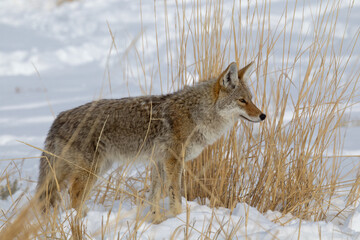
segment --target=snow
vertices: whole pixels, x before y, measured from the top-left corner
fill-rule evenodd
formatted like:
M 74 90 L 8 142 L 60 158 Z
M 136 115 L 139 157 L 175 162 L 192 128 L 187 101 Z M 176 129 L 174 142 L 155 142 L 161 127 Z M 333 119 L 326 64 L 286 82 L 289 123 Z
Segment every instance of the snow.
M 256 209 L 244 203 L 238 203 L 231 213 L 229 209 L 223 208 L 213 208 L 193 202 L 187 202 L 183 197 L 183 212 L 175 217 L 169 218 L 160 224 L 156 225 L 146 222 L 138 229 L 137 238 L 144 239 L 170 239 L 172 235 L 177 239 L 185 239 L 185 225 L 188 213 L 190 215 L 189 220 L 190 225 L 187 236 L 191 239 L 198 239 L 204 236 L 204 229 L 208 231 L 210 239 L 215 239 L 216 235 L 220 239 L 242 239 L 246 237 L 250 239 L 291 239 L 322 239 L 352 239 L 351 235 L 345 232 L 338 226 L 331 223 L 321 222 L 307 222 L 296 219 L 282 224 L 277 224 L 271 221 L 282 215 L 278 212 L 274 212 L 263 214 L 259 213 Z M 100 231 L 101 222 L 106 222 L 107 220 L 114 221 L 120 217 L 120 231 L 116 233 L 123 237 L 129 234 L 128 228 L 134 228 L 136 216 L 139 210 L 143 218 L 150 209 L 141 209 L 135 208 L 125 202 L 116 202 L 114 206 L 120 205 L 122 209 L 113 208 L 110 214 L 102 209 L 90 211 L 86 218 L 86 230 L 95 235 Z M 63 213 L 62 217 L 65 219 L 68 215 L 74 213 Z M 112 233 L 107 236 L 110 239 L 117 237 Z M 168 200 L 166 197 L 164 207 L 168 207 Z M 353 237 L 359 236 L 353 233 Z
M 22 169 L 17 173 L 26 183 L 20 183 L 20 190 L 11 198 L 0 200 L 1 210 L 11 213 L 13 200 L 26 190 L 32 195 L 37 180 L 40 151 L 19 142 L 25 142 L 42 149 L 45 137 L 55 115 L 62 111 L 101 97 L 124 97 L 142 94 L 137 78 L 132 74 L 125 79 L 120 64 L 126 58 L 131 58 L 126 54 L 134 39 L 138 39 L 143 29 L 147 36 L 146 42 L 147 56 L 144 63 L 149 65 L 156 60 L 156 52 L 154 6 L 152 1 L 142 1 L 143 27 L 140 23 L 140 1 L 94 0 L 83 0 L 56 6 L 55 1 L 31 0 L 0 0 L 0 169 Z M 318 222 L 306 221 L 283 215 L 280 220 L 281 213 L 276 211 L 263 213 L 244 203 L 238 203 L 233 211 L 225 208 L 214 208 L 183 199 L 183 212 L 175 217 L 170 217 L 160 224 L 155 225 L 145 221 L 137 231 L 137 239 L 169 239 L 174 233 L 177 239 L 184 239 L 187 217 L 190 223 L 189 238 L 196 239 L 203 237 L 200 233 L 209 231 L 209 237 L 251 239 L 355 239 L 360 238 L 360 205 L 351 213 L 345 221 L 324 221 Z M 148 206 L 143 209 L 128 200 L 115 202 L 112 208 L 99 205 L 93 205 L 85 219 L 86 228 L 96 239 L 100 239 L 101 223 L 107 219 L 116 222 L 117 226 L 107 231 L 106 236 L 111 239 L 121 236 L 126 237 L 130 229 L 135 227 L 135 220 L 138 213 L 145 217 L 149 210 Z M 360 12 L 360 4 L 356 1 L 351 1 L 354 6 L 349 16 L 347 7 L 351 2 L 345 0 L 339 13 L 338 26 L 342 30 L 335 33 L 336 38 L 345 38 L 344 42 L 350 42 L 359 28 L 360 15 L 355 13 Z M 360 126 L 350 124 L 344 143 L 344 155 L 360 155 Z M 317 11 L 314 6 L 311 11 L 303 13 L 302 9 L 298 9 L 295 17 L 294 32 L 301 34 L 308 34 L 314 24 L 311 19 Z M 163 5 L 160 1 L 156 17 L 159 30 L 159 41 L 162 67 L 166 69 L 165 34 L 162 30 L 164 19 Z M 272 0 L 272 24 L 279 23 L 286 0 Z M 169 25 L 173 24 L 175 4 L 168 0 Z M 352 110 L 351 120 L 360 119 L 360 106 L 356 105 Z M 354 65 L 358 62 L 360 55 L 358 48 L 353 55 Z M 159 83 L 154 83 L 152 92 L 160 92 Z M 113 46 L 110 29 L 116 40 L 116 50 Z M 357 166 L 356 162 L 346 161 L 350 168 Z M 280 52 L 275 52 L 274 59 L 282 59 Z M 61 214 L 63 220 L 69 215 L 69 210 Z M 292 114 L 290 110 L 284 119 L 291 120 Z M 225 6 L 231 6 L 233 1 L 225 1 Z M 305 20 L 303 28 L 299 27 L 304 16 Z M 111 75 L 111 90 L 107 79 Z M 164 206 L 168 209 L 168 198 L 164 202 Z M 21 159 L 26 157 L 23 161 L 7 159 Z M 139 40 L 134 44 L 141 44 Z M 135 58 L 129 62 L 136 62 Z M 194 81 L 189 78 L 188 83 Z
M 344 225 L 353 230 L 353 231 L 360 232 L 360 207 L 359 205 L 349 217 L 347 220 Z

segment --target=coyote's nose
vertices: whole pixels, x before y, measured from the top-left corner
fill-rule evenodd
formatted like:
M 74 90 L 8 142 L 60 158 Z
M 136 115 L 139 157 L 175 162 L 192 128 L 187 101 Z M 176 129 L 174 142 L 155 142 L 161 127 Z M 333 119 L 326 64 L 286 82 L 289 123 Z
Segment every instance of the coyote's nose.
M 266 115 L 262 113 L 260 116 L 260 119 L 263 120 L 266 118 Z

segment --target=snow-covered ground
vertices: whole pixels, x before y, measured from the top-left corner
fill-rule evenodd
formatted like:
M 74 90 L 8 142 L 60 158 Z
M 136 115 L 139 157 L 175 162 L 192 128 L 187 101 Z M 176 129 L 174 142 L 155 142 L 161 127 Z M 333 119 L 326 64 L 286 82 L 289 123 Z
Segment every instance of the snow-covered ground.
M 62 111 L 101 97 L 122 97 L 142 94 L 136 78 L 127 75 L 126 80 L 120 70 L 122 58 L 133 41 L 145 29 L 147 37 L 146 46 L 148 56 L 154 55 L 153 59 L 146 59 L 145 65 L 156 60 L 156 54 L 154 6 L 153 1 L 113 0 L 83 0 L 56 6 L 53 0 L 0 0 L 0 168 L 0 174 L 5 168 L 14 169 L 16 176 L 20 178 L 20 190 L 16 192 L 13 199 L 9 197 L 0 201 L 1 211 L 6 212 L 10 209 L 14 199 L 25 190 L 32 194 L 37 179 L 40 151 L 17 141 L 22 141 L 42 149 L 44 139 L 55 115 Z M 187 214 L 190 214 L 190 237 L 197 240 L 212 221 L 212 238 L 220 231 L 220 239 L 225 238 L 228 234 L 235 238 L 266 239 L 295 239 L 299 237 L 306 239 L 322 238 L 327 239 L 355 239 L 360 236 L 360 207 L 341 225 L 336 222 L 311 222 L 292 220 L 283 225 L 272 221 L 279 216 L 279 212 L 269 212 L 262 214 L 255 209 L 240 202 L 233 212 L 225 208 L 214 209 L 183 199 L 183 213 L 175 218 L 170 218 L 157 226 L 147 222 L 138 230 L 140 239 L 169 239 L 176 229 L 178 238 L 184 238 L 184 231 Z M 107 236 L 111 239 L 129 232 L 138 208 L 129 202 L 115 202 L 112 213 L 108 215 L 108 209 L 97 206 L 90 210 L 85 220 L 87 230 L 94 235 L 98 233 L 103 219 L 115 219 L 119 210 L 124 217 L 120 222 L 116 231 L 109 231 Z M 356 1 L 348 1 L 353 3 L 352 13 L 347 24 L 348 8 L 345 0 L 344 7 L 340 9 L 338 23 L 346 32 L 344 41 L 349 42 L 359 29 L 360 15 L 360 3 Z M 351 118 L 355 124 L 351 124 L 344 140 L 344 155 L 360 155 L 360 124 L 356 124 L 360 118 L 360 106 L 355 106 Z M 157 10 L 156 18 L 160 28 L 158 38 L 159 49 L 163 49 L 160 64 L 166 65 L 165 53 L 166 49 L 163 30 L 164 11 Z M 275 18 L 281 16 L 286 0 L 271 0 Z M 304 19 L 295 19 L 295 24 L 305 20 L 305 24 L 311 25 L 314 12 L 308 11 Z M 172 1 L 167 1 L 169 14 L 173 13 L 176 6 Z M 116 40 L 116 51 L 112 44 L 112 40 L 109 27 Z M 360 50 L 356 49 L 352 58 L 359 60 Z M 142 13 L 143 27 L 140 23 L 140 1 Z M 159 88 L 155 83 L 154 92 L 159 92 Z M 108 81 L 109 73 L 111 77 L 111 89 Z M 157 7 L 162 9 L 163 5 L 160 1 Z M 225 2 L 231 6 L 233 1 Z M 18 167 L 22 172 L 15 172 Z M 100 233 L 93 238 L 100 238 Z M 314 0 L 314 5 L 320 3 Z

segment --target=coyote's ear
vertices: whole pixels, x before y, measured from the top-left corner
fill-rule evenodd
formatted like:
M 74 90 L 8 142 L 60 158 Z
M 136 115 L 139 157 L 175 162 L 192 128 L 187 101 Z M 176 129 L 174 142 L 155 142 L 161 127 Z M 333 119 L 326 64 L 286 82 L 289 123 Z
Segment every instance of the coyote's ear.
M 218 80 L 221 87 L 225 88 L 226 89 L 234 89 L 238 84 L 238 79 L 237 64 L 234 62 L 227 67 L 227 68 L 220 76 Z
M 253 68 L 254 64 L 254 62 L 252 62 L 250 63 L 238 71 L 238 78 L 242 80 L 247 81 Z

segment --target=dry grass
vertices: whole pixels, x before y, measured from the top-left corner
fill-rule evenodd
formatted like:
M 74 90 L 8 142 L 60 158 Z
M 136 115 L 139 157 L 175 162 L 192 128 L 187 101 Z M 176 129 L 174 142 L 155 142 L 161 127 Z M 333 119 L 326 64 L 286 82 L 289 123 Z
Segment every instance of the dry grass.
M 207 149 L 195 160 L 185 164 L 183 194 L 189 200 L 197 199 L 204 204 L 208 198 L 212 207 L 222 206 L 232 209 L 240 202 L 245 202 L 261 211 L 276 210 L 302 219 L 329 220 L 329 211 L 334 208 L 332 199 L 343 198 L 347 200 L 346 208 L 350 208 L 360 197 L 360 178 L 344 181 L 340 166 L 343 135 L 341 129 L 347 109 L 354 104 L 360 69 L 348 67 L 355 66 L 352 57 L 353 50 L 358 44 L 359 30 L 348 47 L 343 44 L 345 31 L 339 46 L 337 24 L 340 8 L 338 4 L 330 1 L 319 5 L 316 13 L 312 15 L 313 32 L 308 32 L 304 24 L 304 14 L 300 26 L 295 26 L 294 15 L 298 9 L 302 13 L 308 6 L 297 1 L 293 7 L 286 6 L 276 24 L 269 14 L 272 3 L 255 4 L 240 11 L 239 6 L 231 7 L 221 1 L 193 2 L 195 3 L 176 3 L 176 14 L 169 14 L 166 4 L 163 9 L 165 13 L 164 22 L 156 22 L 156 29 L 160 28 L 165 30 L 166 65 L 163 64 L 157 31 L 155 36 L 157 61 L 151 66 L 146 65 L 147 60 L 146 31 L 138 39 L 139 45 L 132 44 L 126 56 L 121 57 L 122 61 L 135 58 L 137 66 L 124 63 L 124 75 L 138 77 L 144 92 L 151 93 L 153 86 L 161 86 L 161 92 L 173 91 L 182 87 L 191 80 L 200 81 L 216 75 L 230 62 L 235 60 L 241 66 L 254 59 L 257 67 L 252 76 L 253 82 L 251 86 L 256 104 L 269 116 L 263 124 L 252 124 L 241 121 L 226 135 Z M 65 220 L 56 213 L 45 216 L 47 225 L 41 224 L 44 220 L 34 208 L 28 207 L 12 219 L 7 219 L 1 230 L 0 239 L 17 236 L 23 239 L 38 237 L 69 239 L 90 238 L 85 228 L 85 223 L 71 214 L 65 216 Z M 149 186 L 149 170 L 140 171 L 135 178 L 127 175 L 132 166 L 123 166 L 98 183 L 92 200 L 111 208 L 115 204 L 114 199 L 130 199 L 140 207 L 147 204 L 145 194 Z M 236 234 L 237 228 L 228 231 L 222 228 L 214 236 L 210 227 L 216 216 L 210 221 L 210 225 L 201 229 L 194 229 L 189 220 L 191 212 L 187 208 L 187 220 L 173 232 L 173 239 L 180 235 L 186 238 L 193 232 L 201 233 L 202 239 L 223 236 L 230 239 Z M 115 221 L 105 220 L 96 235 L 102 238 L 111 230 L 121 228 L 120 220 L 124 217 L 118 214 Z M 135 239 L 142 233 L 138 231 L 145 221 L 138 215 L 134 224 L 128 227 L 127 235 L 116 237 Z M 155 19 L 159 13 L 155 2 Z M 338 209 L 339 217 L 346 209 Z M 26 229 L 20 229 L 26 224 Z
M 198 8 L 198 2 L 194 3 L 190 17 L 184 23 L 183 10 L 179 8 L 177 22 L 180 46 L 178 45 L 179 62 L 174 71 L 181 82 L 185 82 L 189 72 L 203 79 L 217 75 L 233 57 L 242 67 L 251 60 L 257 61 L 257 68 L 253 76 L 253 88 L 255 101 L 269 117 L 265 122 L 259 125 L 254 125 L 241 121 L 222 139 L 207 149 L 194 161 L 186 163 L 184 186 L 187 199 L 192 200 L 200 198 L 204 204 L 206 199 L 210 199 L 210 205 L 232 208 L 239 202 L 246 202 L 263 212 L 270 210 L 276 210 L 305 219 L 320 220 L 326 219 L 328 210 L 332 207 L 332 199 L 340 196 L 344 189 L 351 187 L 358 189 L 357 182 L 345 182 L 340 178 L 341 142 L 342 138 L 340 126 L 346 110 L 352 105 L 359 78 L 359 68 L 353 69 L 349 75 L 345 75 L 353 51 L 357 43 L 359 32 L 353 37 L 352 46 L 339 46 L 335 39 L 337 18 L 339 9 L 338 4 L 329 2 L 320 8 L 323 14 L 313 18 L 314 32 L 309 36 L 295 35 L 293 23 L 286 18 L 284 24 L 271 28 L 269 10 L 271 6 L 265 4 L 260 8 L 256 5 L 248 10 L 244 15 L 233 12 L 225 17 L 222 2 L 206 3 L 206 8 Z M 275 67 L 270 61 L 275 47 L 280 41 L 283 45 L 282 59 L 276 61 L 282 64 Z M 353 202 L 359 198 L 357 190 L 347 197 Z M 282 14 L 286 16 L 293 13 L 286 8 Z M 194 59 L 194 65 L 187 64 L 186 59 Z M 291 115 L 287 120 L 285 113 L 291 109 Z M 310 38 L 312 42 L 306 44 L 306 38 Z M 340 58 L 346 52 L 348 56 Z M 306 28 L 301 24 L 300 29 Z

